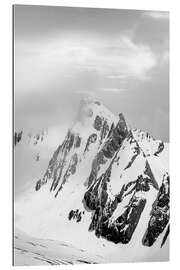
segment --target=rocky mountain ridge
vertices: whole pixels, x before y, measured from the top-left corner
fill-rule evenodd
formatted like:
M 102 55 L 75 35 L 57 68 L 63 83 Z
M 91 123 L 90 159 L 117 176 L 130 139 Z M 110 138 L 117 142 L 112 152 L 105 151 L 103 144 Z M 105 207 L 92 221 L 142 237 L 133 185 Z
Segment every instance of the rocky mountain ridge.
M 147 133 L 137 129 L 131 129 L 126 122 L 124 116 L 121 112 L 117 118 L 99 102 L 95 100 L 82 100 L 78 116 L 76 122 L 68 132 L 62 144 L 57 148 L 49 162 L 48 167 L 43 176 L 36 182 L 35 191 L 39 199 L 45 195 L 50 201 L 50 208 L 55 206 L 50 217 L 48 212 L 43 212 L 43 219 L 36 217 L 35 212 L 31 212 L 32 217 L 37 220 L 32 221 L 32 228 L 28 227 L 26 221 L 20 224 L 21 228 L 26 227 L 28 233 L 37 234 L 38 228 L 41 228 L 40 233 L 41 237 L 47 236 L 61 238 L 64 231 L 68 234 L 68 228 L 72 228 L 81 234 L 81 230 L 89 236 L 93 234 L 97 239 L 104 239 L 103 241 L 119 245 L 130 245 L 134 246 L 135 241 L 139 247 L 147 247 L 158 246 L 159 249 L 163 247 L 168 237 L 169 229 L 169 184 L 168 161 L 168 144 L 154 138 Z M 46 224 L 51 217 L 51 225 L 48 229 Z M 80 237 L 77 232 L 76 237 Z M 41 207 L 38 212 L 41 213 Z M 57 224 L 60 224 L 58 229 Z

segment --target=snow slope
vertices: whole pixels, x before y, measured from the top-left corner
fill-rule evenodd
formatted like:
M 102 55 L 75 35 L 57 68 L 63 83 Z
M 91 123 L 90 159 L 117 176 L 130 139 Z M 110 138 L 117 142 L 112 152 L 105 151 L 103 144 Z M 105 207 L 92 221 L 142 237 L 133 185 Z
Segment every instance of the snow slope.
M 97 255 L 106 258 L 108 262 L 149 261 L 168 260 L 169 193 L 168 154 L 168 144 L 154 138 L 147 133 L 137 129 L 130 129 L 125 120 L 123 115 L 115 116 L 97 100 L 84 99 L 81 103 L 76 121 L 68 132 L 62 144 L 57 147 L 45 171 L 41 176 L 37 175 L 36 183 L 33 189 L 22 196 L 15 202 L 16 226 L 35 238 L 48 239 L 70 243 L 77 248 L 87 250 L 91 255 L 92 261 L 96 262 L 93 256 Z M 22 237 L 23 246 L 25 244 L 24 236 Z
M 54 241 L 49 239 L 39 239 L 31 237 L 21 231 L 16 228 L 15 244 L 14 263 L 17 266 L 26 265 L 51 265 L 72 264 L 76 264 L 89 263 L 87 264 L 96 263 L 103 263 L 107 261 L 101 256 L 95 256 L 89 253 L 85 250 L 76 248 L 70 244 L 58 241 Z

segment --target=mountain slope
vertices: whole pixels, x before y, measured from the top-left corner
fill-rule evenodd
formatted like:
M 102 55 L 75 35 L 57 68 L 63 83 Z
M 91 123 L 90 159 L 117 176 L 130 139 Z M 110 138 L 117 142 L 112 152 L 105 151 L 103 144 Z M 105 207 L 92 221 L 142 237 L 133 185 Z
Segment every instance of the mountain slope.
M 21 217 L 16 224 L 19 228 L 36 237 L 47 238 L 70 242 L 78 247 L 85 248 L 90 252 L 99 254 L 108 256 L 109 261 L 119 261 L 152 260 L 161 257 L 168 259 L 167 250 L 169 215 L 169 185 L 168 162 L 168 144 L 154 138 L 147 133 L 137 129 L 130 129 L 123 115 L 115 116 L 98 101 L 86 99 L 81 102 L 79 112 L 75 123 L 68 132 L 64 141 L 55 151 L 43 176 L 37 181 L 33 192 L 26 197 L 16 202 L 16 211 Z M 123 250 L 122 256 L 116 255 Z M 161 256 L 161 252 L 167 256 Z

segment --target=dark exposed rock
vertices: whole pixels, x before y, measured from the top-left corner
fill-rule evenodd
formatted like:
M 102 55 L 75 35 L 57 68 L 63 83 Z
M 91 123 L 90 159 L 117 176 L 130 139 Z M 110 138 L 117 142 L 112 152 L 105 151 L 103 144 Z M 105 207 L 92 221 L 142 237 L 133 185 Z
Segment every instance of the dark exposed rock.
M 68 218 L 69 220 L 74 219 L 77 223 L 81 221 L 82 217 L 82 214 L 84 214 L 84 210 L 83 212 L 79 211 L 79 209 L 75 210 L 71 210 L 69 213 Z
M 112 133 L 105 143 L 103 147 L 98 153 L 94 159 L 92 164 L 92 168 L 91 173 L 88 179 L 88 186 L 89 186 L 94 182 L 96 181 L 97 174 L 100 169 L 101 165 L 106 163 L 108 158 L 109 159 L 113 157 L 113 156 L 119 149 L 123 141 L 127 135 L 128 134 L 128 130 L 123 116 L 121 116 L 119 121 L 117 125 L 112 131 Z
M 102 125 L 102 121 L 101 117 L 97 115 L 94 122 L 94 128 L 99 131 L 100 130 Z
M 23 132 L 24 131 L 19 131 L 21 132 L 15 132 L 14 137 L 14 144 L 16 147 L 16 144 L 20 142 L 22 138 Z
M 147 177 L 148 179 L 146 180 L 149 180 L 152 185 L 155 189 L 159 190 L 159 187 L 157 182 L 153 174 L 148 161 L 146 160 L 145 170 L 144 173 Z
M 98 208 L 99 201 L 98 196 L 98 190 L 100 183 L 100 181 L 99 181 L 94 185 L 92 185 L 90 189 L 85 193 L 84 197 L 84 201 L 86 205 L 86 209 L 87 208 L 91 210 L 96 210 L 96 208 Z
M 118 123 L 116 127 L 112 130 L 112 133 L 110 137 L 109 137 L 102 150 L 105 156 L 105 157 L 109 159 L 113 157 L 114 153 L 119 149 L 121 145 L 128 133 L 128 129 L 124 118 L 122 114 L 120 114 L 120 118 Z
M 28 138 L 28 143 L 30 143 L 30 142 L 35 145 L 36 145 L 40 142 L 42 142 L 47 134 L 48 134 L 47 131 L 43 130 L 42 131 L 35 134 L 33 135 L 30 131 L 27 136 Z
M 162 152 L 164 148 L 164 143 L 162 142 L 160 142 L 157 150 L 154 154 L 155 156 L 159 156 L 157 155 Z
M 107 217 L 103 217 L 97 229 L 96 234 L 97 235 L 102 236 L 108 240 L 112 241 L 115 243 L 120 243 L 124 244 L 129 243 L 138 223 L 140 219 L 141 213 L 142 213 L 146 203 L 146 199 L 142 198 L 139 198 L 134 196 L 121 216 L 120 216 L 112 223 L 108 225 L 108 219 Z
M 168 174 L 164 175 L 164 176 L 162 184 L 158 193 L 157 198 L 153 206 L 151 211 L 150 218 L 146 232 L 143 238 L 143 245 L 148 246 L 152 246 L 160 234 L 162 233 L 169 221 L 169 178 Z
M 125 183 L 122 187 L 121 191 L 116 195 L 116 200 L 117 198 L 118 203 L 122 202 L 125 197 L 135 192 L 142 191 L 146 192 L 150 190 L 149 181 L 148 183 L 147 179 L 144 179 L 142 175 L 139 175 L 137 179 L 137 180 L 129 182 L 129 183 L 125 185 Z
M 122 201 L 124 197 L 130 194 L 134 191 L 139 192 L 137 191 L 147 192 L 149 191 L 151 186 L 155 188 L 156 189 L 158 189 L 158 185 L 151 170 L 147 161 L 146 161 L 144 173 L 139 175 L 136 180 L 132 181 L 131 181 L 127 184 L 126 185 L 124 184 L 120 192 L 117 196 L 118 201 Z
M 109 127 L 107 121 L 108 120 L 105 120 L 102 126 L 100 133 L 100 145 L 102 144 L 103 138 L 104 140 L 106 136 L 109 131 Z
M 131 167 L 131 166 L 136 158 L 140 153 L 140 148 L 136 140 L 135 140 L 133 135 L 131 131 L 130 130 L 127 137 L 130 144 L 135 144 L 134 148 L 133 149 L 134 154 L 133 155 L 131 159 L 125 168 L 125 170 Z
M 101 165 L 106 163 L 107 161 L 107 160 L 104 156 L 103 152 L 102 151 L 98 152 L 98 153 L 94 159 L 92 163 L 92 167 L 90 175 L 88 179 L 88 187 L 96 180 L 97 174 L 100 169 L 100 167 Z
M 170 225 L 168 225 L 168 227 L 166 231 L 161 244 L 161 248 L 162 248 L 166 241 L 170 232 Z
M 62 188 L 64 184 L 65 184 L 67 180 L 70 176 L 71 175 L 75 174 L 76 170 L 76 168 L 78 161 L 78 157 L 77 153 L 74 153 L 74 154 L 71 159 L 68 167 L 63 177 L 63 178 L 62 182 L 55 195 L 56 198 L 59 192 Z
M 122 201 L 123 198 L 131 193 L 135 190 L 137 191 L 141 191 L 145 192 L 149 191 L 151 186 L 158 190 L 159 188 L 156 180 L 155 179 L 153 174 L 151 170 L 148 162 L 146 161 L 145 165 L 145 169 L 143 175 L 141 173 L 136 180 L 132 181 L 131 181 L 126 185 L 124 184 L 120 192 L 117 196 L 118 201 Z
M 78 134 L 75 138 L 75 148 L 76 148 L 80 147 L 81 142 L 81 138 Z
M 41 185 L 41 179 L 39 179 L 36 183 L 35 190 L 38 191 L 40 189 Z
M 107 136 L 108 139 L 112 133 L 112 132 L 114 128 L 114 122 L 113 124 L 112 122 L 111 127 Z
M 84 153 L 87 151 L 89 151 L 89 147 L 91 143 L 95 143 L 97 139 L 97 135 L 98 134 L 94 133 L 90 135 L 87 141 L 85 148 Z
M 135 230 L 140 218 L 146 204 L 145 192 L 149 192 L 151 187 L 158 190 L 159 188 L 147 160 L 145 164 L 144 172 L 135 179 L 137 180 L 131 181 L 126 185 L 124 184 L 119 194 L 117 194 L 114 200 L 110 199 L 107 190 L 107 183 L 110 181 L 112 164 L 117 161 L 116 155 L 123 141 L 116 145 L 112 144 L 112 151 L 115 154 L 106 172 L 97 179 L 97 173 L 99 170 L 102 161 L 98 160 L 98 154 L 93 162 L 92 170 L 89 179 L 89 188 L 84 197 L 84 204 L 86 209 L 93 212 L 92 220 L 88 230 L 95 231 L 96 237 L 103 237 L 115 243 L 122 243 L 124 244 L 129 242 Z M 131 132 L 128 133 L 126 126 L 125 127 L 121 121 L 123 128 L 124 126 L 121 139 L 127 138 L 130 143 L 134 143 L 134 149 L 135 157 L 140 154 L 141 151 Z M 112 214 L 118 206 L 124 199 L 125 197 L 131 195 L 129 202 L 125 208 L 123 213 L 114 221 L 110 222 Z M 118 137 L 117 135 L 120 128 L 117 124 L 117 130 L 113 130 L 111 135 L 106 144 L 111 144 L 113 139 Z M 107 158 L 104 154 L 103 149 L 100 151 L 103 161 L 106 162 Z M 131 164 L 134 162 L 135 158 L 132 159 Z M 115 149 L 118 144 L 117 150 Z
M 48 165 L 48 168 L 45 173 L 42 179 L 38 180 L 37 184 L 36 182 L 36 187 L 38 184 L 38 189 L 35 190 L 39 190 L 42 185 L 46 183 L 47 183 L 48 179 L 51 179 L 53 175 L 54 170 L 57 169 L 57 157 L 61 149 L 61 147 L 60 145 L 54 153 L 53 156 L 50 161 Z
M 85 206 L 88 209 L 94 211 L 92 221 L 89 227 L 89 230 L 92 231 L 94 230 L 97 237 L 103 237 L 110 241 L 112 241 L 115 243 L 124 243 L 124 244 L 129 242 L 138 223 L 142 212 L 144 208 L 146 203 L 146 199 L 142 197 L 141 198 L 136 195 L 137 190 L 133 190 L 132 197 L 121 216 L 118 217 L 114 222 L 110 223 L 110 218 L 118 205 L 122 201 L 117 199 L 116 197 L 114 201 L 108 200 L 107 185 L 110 179 L 111 173 L 111 168 L 112 164 L 111 164 L 105 174 L 104 174 L 98 179 L 96 183 L 93 184 L 85 194 L 84 199 Z
M 68 133 L 65 140 L 62 145 L 62 150 L 61 148 L 62 155 L 60 161 L 56 161 L 58 160 L 56 158 L 55 164 L 56 164 L 54 169 L 53 172 L 53 181 L 51 186 L 51 190 L 55 190 L 61 178 L 62 173 L 64 168 L 65 162 L 66 164 L 66 159 L 67 155 L 71 149 L 73 145 L 75 136 L 74 135 L 74 134 L 70 132 L 72 131 L 68 131 Z M 57 171 L 59 168 L 59 172 L 57 175 Z
M 89 230 L 93 230 L 97 227 L 98 221 L 98 220 L 100 217 L 100 213 L 103 209 L 106 203 L 108 197 L 107 190 L 107 183 L 111 174 L 111 164 L 105 174 L 102 175 L 89 189 L 85 194 L 84 197 L 85 209 L 86 207 L 90 210 L 95 210 L 92 221 L 89 227 Z M 101 190 L 101 194 L 99 197 L 98 194 L 99 190 Z
M 71 131 L 68 131 L 67 135 L 63 143 L 57 149 L 54 153 L 53 156 L 50 161 L 47 169 L 42 179 L 41 178 L 41 182 L 40 186 L 41 186 L 46 183 L 50 179 L 52 179 L 52 184 L 50 190 L 50 191 L 55 190 L 60 180 L 64 167 L 66 160 L 67 155 L 71 149 L 73 145 L 75 136 L 74 135 Z M 57 158 L 60 153 L 61 151 L 61 158 L 58 160 Z

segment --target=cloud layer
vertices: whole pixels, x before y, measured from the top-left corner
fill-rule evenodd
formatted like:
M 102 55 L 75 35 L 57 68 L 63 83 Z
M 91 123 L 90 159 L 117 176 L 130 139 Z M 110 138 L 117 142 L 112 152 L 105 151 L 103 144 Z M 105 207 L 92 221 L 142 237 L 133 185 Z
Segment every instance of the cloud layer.
M 62 83 L 71 77 L 76 76 L 78 72 L 87 71 L 95 71 L 98 75 L 106 77 L 126 78 L 133 77 L 139 80 L 145 79 L 148 75 L 148 73 L 157 63 L 156 55 L 153 52 L 147 45 L 139 44 L 134 43 L 128 36 L 118 36 L 112 40 L 107 40 L 92 36 L 88 38 L 84 37 L 71 37 L 71 35 L 47 41 L 46 43 L 36 42 L 27 43 L 20 41 L 16 43 L 16 64 L 16 76 L 17 92 L 20 88 L 24 92 L 28 85 L 31 89 L 42 89 L 40 86 L 53 82 L 59 77 Z
M 63 126 L 71 123 L 81 97 L 90 93 L 98 98 L 115 113 L 124 112 L 127 116 L 130 123 L 148 131 L 153 135 L 165 140 L 169 139 L 168 125 L 169 105 L 169 72 L 169 12 L 96 9 L 28 6 L 15 6 L 15 95 L 16 123 L 17 127 L 25 127 L 30 129 L 40 126 Z

